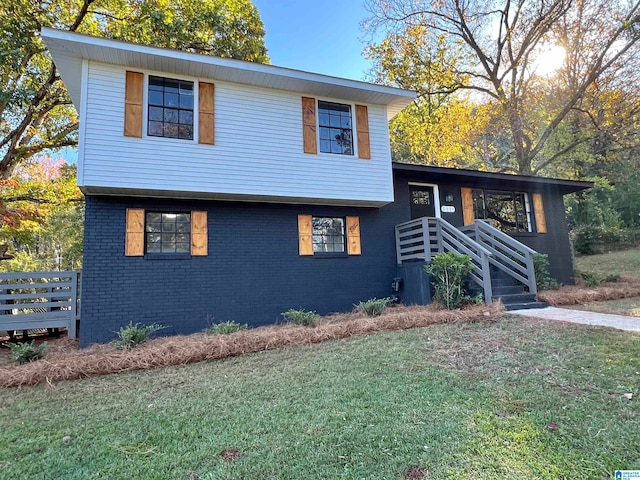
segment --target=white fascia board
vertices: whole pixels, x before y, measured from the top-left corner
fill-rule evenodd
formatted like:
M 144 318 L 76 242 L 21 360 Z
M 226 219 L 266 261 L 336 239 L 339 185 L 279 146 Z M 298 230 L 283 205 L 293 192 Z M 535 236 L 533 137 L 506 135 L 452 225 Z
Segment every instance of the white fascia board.
M 275 89 L 386 106 L 389 119 L 393 117 L 416 98 L 415 92 L 364 82 L 240 60 L 222 58 L 142 45 L 43 27 L 40 33 L 61 72 L 74 103 L 80 100 L 82 59 L 134 68 L 147 69 Z

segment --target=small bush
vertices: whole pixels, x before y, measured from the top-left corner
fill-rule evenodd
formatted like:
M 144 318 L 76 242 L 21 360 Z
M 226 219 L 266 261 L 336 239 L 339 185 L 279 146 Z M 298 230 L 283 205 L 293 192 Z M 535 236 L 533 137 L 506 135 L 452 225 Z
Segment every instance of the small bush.
M 314 311 L 306 311 L 302 309 L 290 309 L 281 314 L 285 320 L 289 322 L 297 325 L 308 326 L 314 326 L 321 316 Z
M 478 292 L 477 294 L 473 296 L 465 295 L 463 302 L 466 303 L 476 304 L 480 304 L 484 303 L 484 296 L 483 292 Z
M 34 340 L 29 343 L 28 342 L 8 343 L 4 343 L 4 345 L 10 348 L 11 352 L 10 357 L 11 361 L 16 362 L 22 365 L 42 358 L 46 355 L 46 342 L 36 347 L 34 345 Z
M 616 283 L 619 279 L 619 274 L 610 274 L 603 276 L 597 273 L 593 272 L 581 272 L 580 276 L 584 283 L 588 287 L 593 287 L 601 285 L 603 283 Z
M 536 283 L 538 290 L 556 290 L 560 288 L 560 285 L 557 280 L 550 276 L 548 269 L 549 266 L 548 255 L 537 253 L 533 255 L 533 261 L 536 280 Z
M 433 257 L 430 265 L 425 265 L 425 271 L 435 278 L 432 283 L 434 287 L 434 300 L 440 303 L 448 309 L 455 309 L 460 307 L 464 301 L 470 299 L 463 288 L 468 275 L 473 269 L 471 259 L 468 255 L 460 254 L 453 252 L 448 252 L 439 254 Z
M 603 279 L 603 283 L 615 283 L 619 281 L 620 279 L 620 275 L 618 274 L 608 274 L 610 275 L 605 275 Z
M 233 321 L 225 321 L 217 324 L 213 324 L 204 330 L 207 333 L 217 335 L 225 335 L 237 332 L 238 331 L 245 330 L 248 328 L 248 324 L 241 324 L 237 322 Z
M 386 297 L 381 299 L 373 298 L 363 302 L 362 301 L 355 305 L 356 310 L 364 312 L 367 316 L 371 317 L 375 317 L 381 315 L 389 304 L 393 303 L 396 300 L 395 297 Z
M 118 339 L 115 344 L 117 349 L 124 349 L 133 348 L 139 345 L 148 339 L 149 335 L 167 327 L 156 323 L 148 325 L 143 325 L 140 323 L 132 324 L 132 321 L 126 327 L 121 327 L 118 333 Z
M 581 272 L 580 276 L 584 282 L 587 287 L 592 287 L 600 285 L 602 281 L 600 277 L 597 273 L 591 272 Z

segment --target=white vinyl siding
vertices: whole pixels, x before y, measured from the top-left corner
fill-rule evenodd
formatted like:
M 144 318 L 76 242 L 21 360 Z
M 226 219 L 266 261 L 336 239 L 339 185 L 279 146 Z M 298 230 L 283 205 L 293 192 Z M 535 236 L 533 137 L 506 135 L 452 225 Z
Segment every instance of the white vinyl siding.
M 392 180 L 386 108 L 378 105 L 368 105 L 371 145 L 371 160 L 362 161 L 355 156 L 324 154 L 310 155 L 303 152 L 301 94 L 222 82 L 206 78 L 177 78 L 215 83 L 215 145 L 198 145 L 197 136 L 191 141 L 146 136 L 146 107 L 143 138 L 128 138 L 123 135 L 125 68 L 91 62 L 89 65 L 83 158 L 79 159 L 81 186 L 88 192 L 125 192 L 141 195 L 152 191 L 192 193 L 194 198 L 206 196 L 197 194 L 216 194 L 218 198 L 243 196 L 250 200 L 254 197 L 264 200 L 308 199 L 316 204 L 328 199 L 332 203 L 381 205 L 393 200 Z M 167 75 L 162 72 L 148 71 L 145 75 Z M 325 99 L 345 103 L 345 99 Z

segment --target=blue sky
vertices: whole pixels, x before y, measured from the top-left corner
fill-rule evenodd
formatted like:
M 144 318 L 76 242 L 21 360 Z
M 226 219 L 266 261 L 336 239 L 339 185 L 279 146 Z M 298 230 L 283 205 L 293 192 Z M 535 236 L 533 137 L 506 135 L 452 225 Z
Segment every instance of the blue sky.
M 311 72 L 359 80 L 364 80 L 371 64 L 361 55 L 366 43 L 360 40 L 365 37 L 359 25 L 368 15 L 360 0 L 253 0 L 254 5 L 258 8 L 267 33 L 265 41 L 272 64 Z

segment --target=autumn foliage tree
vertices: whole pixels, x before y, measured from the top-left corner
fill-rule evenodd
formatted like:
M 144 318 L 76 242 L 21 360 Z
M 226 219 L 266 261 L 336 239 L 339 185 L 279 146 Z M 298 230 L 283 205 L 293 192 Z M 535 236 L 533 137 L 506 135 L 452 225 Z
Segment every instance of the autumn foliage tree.
M 459 61 L 449 50 L 444 37 L 419 25 L 407 25 L 402 31 L 389 33 L 379 44 L 371 45 L 366 50 L 367 56 L 374 61 L 373 81 L 392 85 L 417 92 L 417 100 L 395 117 L 390 124 L 392 156 L 395 161 L 430 164 L 451 167 L 472 165 L 477 157 L 472 141 L 472 134 L 484 124 L 483 109 L 464 99 L 458 97 L 454 94 L 463 84 L 464 78 L 457 75 L 456 66 Z
M 0 264 L 0 270 L 38 270 L 55 268 L 76 269 L 81 266 L 84 198 L 76 185 L 75 165 L 69 165 L 62 159 L 45 156 L 36 161 L 26 162 L 16 168 L 13 179 L 0 181 L 0 204 L 2 208 L 0 220 L 0 242 L 13 258 Z
M 381 63 L 388 82 L 397 84 L 404 72 L 403 65 L 421 65 L 422 70 L 416 80 L 424 86 L 423 91 L 438 98 L 444 93 L 466 91 L 467 97 L 492 109 L 505 127 L 497 132 L 496 143 L 486 147 L 488 167 L 523 174 L 535 174 L 560 161 L 575 150 L 604 132 L 616 130 L 596 110 L 612 92 L 622 92 L 637 99 L 638 43 L 640 36 L 640 2 L 585 0 L 442 0 L 368 0 L 367 5 L 372 15 L 366 24 L 370 28 L 384 31 L 386 38 L 372 50 L 384 60 L 384 44 L 403 34 L 407 44 L 421 47 L 403 49 L 402 54 L 409 60 Z M 561 46 L 566 53 L 565 63 L 552 78 L 541 72 L 549 46 Z M 435 68 L 436 74 L 445 71 L 449 74 L 434 84 L 422 81 L 427 75 L 424 70 Z M 630 109 L 617 122 L 634 122 L 637 115 Z M 588 124 L 593 125 L 587 138 L 577 126 Z M 497 124 L 488 122 L 485 140 Z M 441 57 L 446 61 L 432 61 Z

